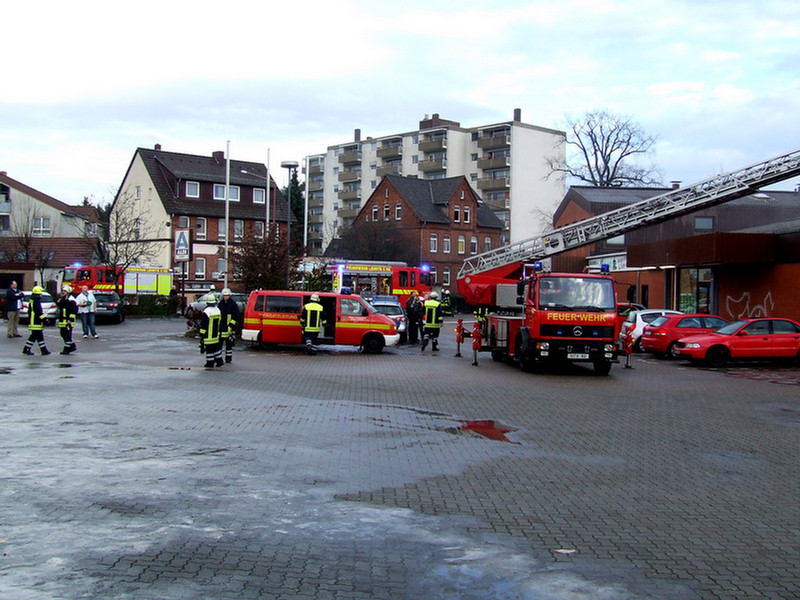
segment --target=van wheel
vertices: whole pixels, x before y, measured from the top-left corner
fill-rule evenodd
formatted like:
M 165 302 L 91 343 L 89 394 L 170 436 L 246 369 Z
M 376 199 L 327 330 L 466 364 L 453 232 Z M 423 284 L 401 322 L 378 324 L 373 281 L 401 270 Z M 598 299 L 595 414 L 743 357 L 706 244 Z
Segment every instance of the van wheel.
M 371 334 L 364 337 L 362 344 L 365 353 L 374 354 L 381 353 L 385 345 L 385 341 L 382 335 L 375 334 Z

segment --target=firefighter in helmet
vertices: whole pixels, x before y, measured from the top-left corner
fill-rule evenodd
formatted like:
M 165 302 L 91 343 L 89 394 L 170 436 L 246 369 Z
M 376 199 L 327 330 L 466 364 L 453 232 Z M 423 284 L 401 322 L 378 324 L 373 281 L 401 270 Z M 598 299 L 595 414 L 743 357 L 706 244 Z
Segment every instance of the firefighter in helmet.
M 440 302 L 438 300 L 438 292 L 432 291 L 429 298 L 424 304 L 424 332 L 421 349 L 423 351 L 426 349 L 429 339 L 432 344 L 432 351 L 438 351 L 438 339 L 443 321 Z
M 200 332 L 200 351 L 206 355 L 206 360 L 205 367 L 210 368 L 216 366 L 223 366 L 221 332 L 222 322 L 222 318 L 220 310 L 217 306 L 218 299 L 216 293 L 211 293 L 207 295 L 206 303 L 207 305 L 201 316 Z
M 33 355 L 32 349 L 33 343 L 38 343 L 39 348 L 42 355 L 49 355 L 50 353 L 46 346 L 43 330 L 44 328 L 45 316 L 41 304 L 41 295 L 44 291 L 42 287 L 37 285 L 33 287 L 31 296 L 28 303 L 28 308 L 29 322 L 28 327 L 30 334 L 22 353 L 26 355 Z
M 325 324 L 325 316 L 322 305 L 319 303 L 320 299 L 319 294 L 313 292 L 309 302 L 305 303 L 303 307 L 300 320 L 303 337 L 307 353 L 312 355 L 317 353 L 317 342 L 319 334 Z
M 66 355 L 77 350 L 77 347 L 73 340 L 72 335 L 77 313 L 77 304 L 71 295 L 72 291 L 72 287 L 67 284 L 63 284 L 61 291 L 61 295 L 56 303 L 58 312 L 57 318 L 60 334 L 65 345 L 59 354 Z
M 241 322 L 239 308 L 236 302 L 232 298 L 232 291 L 228 288 L 224 288 L 221 293 L 222 299 L 218 306 L 221 313 L 221 336 L 224 347 L 225 359 L 225 363 L 231 363 L 233 356 L 233 349 L 235 344 L 238 324 Z

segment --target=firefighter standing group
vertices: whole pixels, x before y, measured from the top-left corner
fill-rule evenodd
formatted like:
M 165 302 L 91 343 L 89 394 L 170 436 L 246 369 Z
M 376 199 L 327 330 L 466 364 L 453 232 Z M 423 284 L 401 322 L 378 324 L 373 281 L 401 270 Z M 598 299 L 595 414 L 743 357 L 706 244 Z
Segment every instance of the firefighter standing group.
M 200 352 L 205 354 L 206 358 L 205 368 L 210 368 L 222 366 L 232 362 L 237 326 L 241 321 L 239 308 L 231 296 L 230 288 L 224 288 L 221 293 L 222 298 L 220 302 L 216 293 L 210 293 L 205 301 L 207 305 L 201 317 L 200 330 Z

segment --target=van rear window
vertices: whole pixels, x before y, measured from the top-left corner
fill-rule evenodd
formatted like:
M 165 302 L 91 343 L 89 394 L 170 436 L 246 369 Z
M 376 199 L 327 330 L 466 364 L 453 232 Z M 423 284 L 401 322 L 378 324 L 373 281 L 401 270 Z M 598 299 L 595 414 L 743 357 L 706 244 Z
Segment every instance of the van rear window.
M 266 312 L 289 313 L 296 314 L 300 314 L 302 306 L 302 299 L 298 296 L 279 296 L 265 295 L 265 305 L 263 309 Z M 256 310 L 260 310 L 259 305 L 262 297 L 258 297 L 256 305 Z

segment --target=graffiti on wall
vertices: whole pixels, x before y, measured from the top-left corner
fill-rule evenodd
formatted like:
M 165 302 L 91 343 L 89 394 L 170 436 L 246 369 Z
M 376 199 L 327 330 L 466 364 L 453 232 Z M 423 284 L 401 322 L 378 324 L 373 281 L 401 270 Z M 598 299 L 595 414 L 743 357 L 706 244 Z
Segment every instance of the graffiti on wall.
M 751 292 L 743 292 L 739 298 L 735 299 L 731 296 L 727 296 L 725 302 L 727 314 L 722 316 L 733 318 L 734 320 L 739 319 L 767 317 L 771 311 L 775 309 L 775 304 L 771 292 L 767 292 L 761 304 L 752 304 Z

